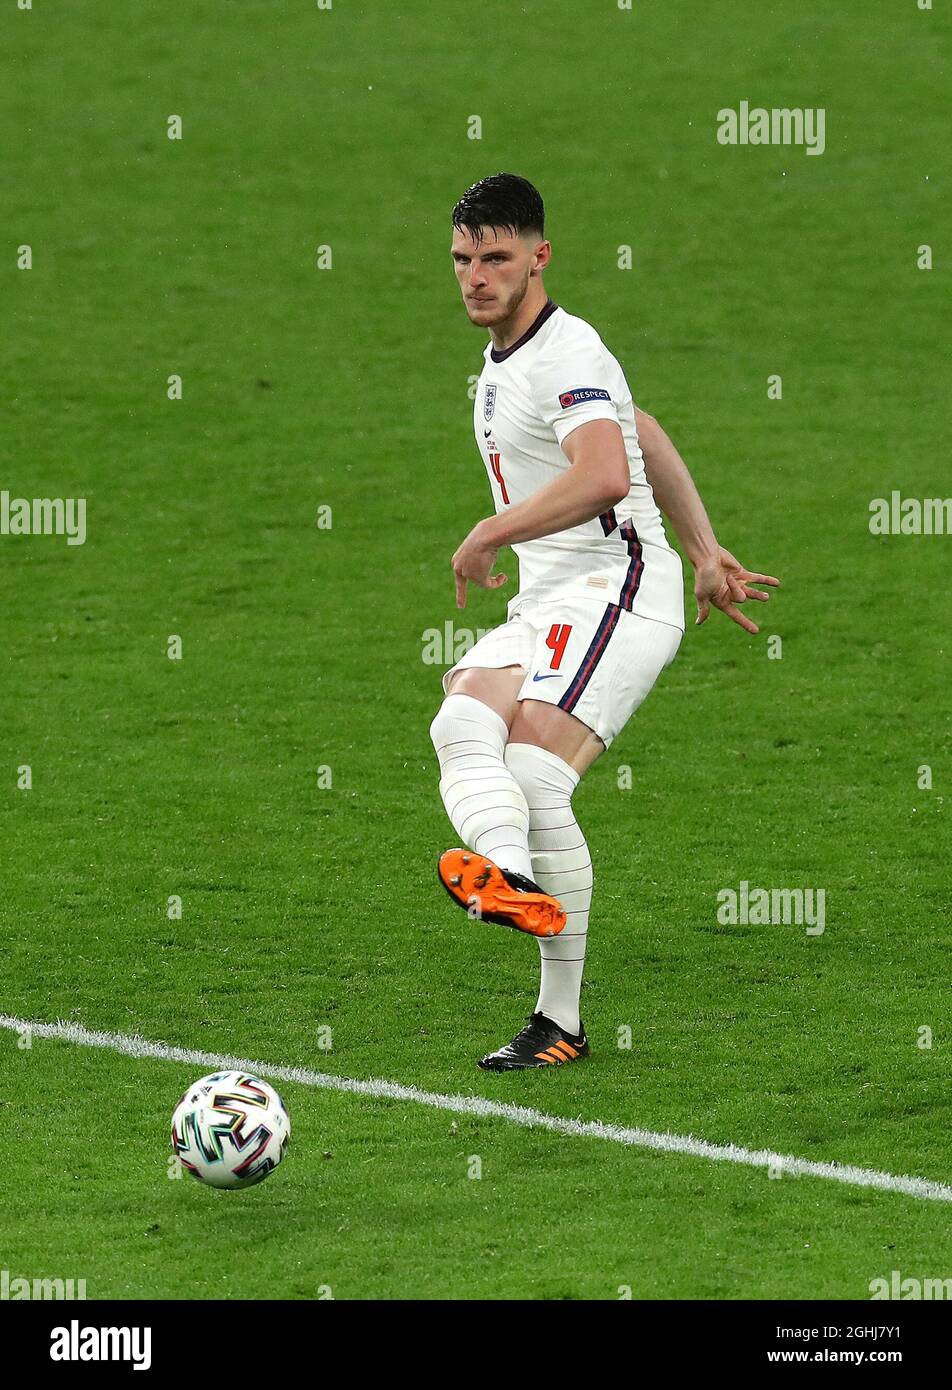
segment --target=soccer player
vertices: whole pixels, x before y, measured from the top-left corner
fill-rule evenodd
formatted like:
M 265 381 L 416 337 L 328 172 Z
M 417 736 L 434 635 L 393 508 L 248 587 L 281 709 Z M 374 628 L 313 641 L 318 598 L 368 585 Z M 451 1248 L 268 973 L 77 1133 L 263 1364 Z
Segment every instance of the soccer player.
M 698 624 L 714 605 L 748 632 L 759 631 L 738 605 L 770 596 L 752 584 L 778 585 L 777 578 L 749 571 L 719 545 L 687 468 L 658 422 L 635 406 L 622 369 L 592 326 L 549 300 L 541 277 L 551 258 L 541 195 L 530 182 L 501 172 L 473 184 L 453 209 L 452 257 L 469 321 L 490 333 L 475 397 L 474 427 L 493 498 L 494 515 L 479 521 L 452 556 L 458 608 L 465 608 L 468 583 L 497 590 L 508 576 L 492 573 L 500 547 L 512 546 L 519 560 L 519 592 L 508 602 L 507 621 L 480 639 L 443 677 L 444 700 L 429 729 L 441 768 L 440 791 L 447 813 L 465 848 L 448 850 L 439 858 L 439 880 L 458 904 L 473 914 L 537 936 L 541 953 L 541 984 L 535 1010 L 512 1041 L 479 1060 L 479 1067 L 497 1071 L 563 1064 L 589 1055 L 589 1043 L 578 1012 L 593 882 L 590 853 L 571 806 L 574 790 L 590 765 L 612 742 L 677 653 L 684 629 L 681 559 L 667 541 L 659 509 L 668 517 L 695 572 Z

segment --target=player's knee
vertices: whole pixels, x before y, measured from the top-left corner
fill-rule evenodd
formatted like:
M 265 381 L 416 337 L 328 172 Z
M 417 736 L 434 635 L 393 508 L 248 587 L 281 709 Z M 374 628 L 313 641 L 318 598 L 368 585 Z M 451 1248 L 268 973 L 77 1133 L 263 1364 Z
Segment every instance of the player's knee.
M 507 766 L 524 793 L 530 806 L 543 803 L 549 807 L 557 802 L 570 804 L 578 777 L 566 762 L 550 751 L 531 744 L 509 742 L 506 746 L 504 757 Z
M 450 694 L 444 698 L 431 723 L 429 729 L 430 738 L 435 750 L 439 754 L 446 745 L 451 743 L 460 736 L 458 702 L 458 698 Z
M 432 721 L 429 730 L 429 735 L 435 749 L 439 754 L 442 747 L 453 740 L 454 736 L 458 738 L 459 702 L 458 697 L 451 693 L 445 696 Z
M 442 744 L 446 742 L 446 729 L 447 719 L 442 705 L 441 704 L 429 727 L 429 735 L 435 750 L 439 752 Z
M 471 747 L 485 746 L 487 751 L 501 758 L 508 730 L 501 716 L 481 701 L 465 694 L 451 693 L 446 696 L 431 723 L 429 730 L 430 737 L 437 754 L 449 743 L 462 741 Z

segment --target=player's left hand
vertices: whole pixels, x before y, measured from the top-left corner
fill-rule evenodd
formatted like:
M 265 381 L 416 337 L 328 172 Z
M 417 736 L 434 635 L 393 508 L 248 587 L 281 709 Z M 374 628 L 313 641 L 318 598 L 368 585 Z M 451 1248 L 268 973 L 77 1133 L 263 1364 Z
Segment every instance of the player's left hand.
M 476 525 L 457 550 L 452 558 L 452 565 L 455 577 L 457 608 L 465 608 L 467 583 L 472 582 L 484 588 L 495 589 L 508 582 L 508 575 L 504 574 L 491 575 L 491 571 L 496 560 L 499 547 L 488 542 L 485 537 L 484 521 Z
M 757 634 L 760 629 L 735 606 L 750 599 L 764 602 L 769 600 L 770 594 L 749 586 L 753 584 L 765 584 L 775 588 L 780 585 L 779 578 L 747 570 L 728 550 L 719 547 L 716 555 L 698 565 L 695 576 L 695 593 L 698 608 L 696 624 L 701 624 L 707 619 L 712 603 L 747 632 Z

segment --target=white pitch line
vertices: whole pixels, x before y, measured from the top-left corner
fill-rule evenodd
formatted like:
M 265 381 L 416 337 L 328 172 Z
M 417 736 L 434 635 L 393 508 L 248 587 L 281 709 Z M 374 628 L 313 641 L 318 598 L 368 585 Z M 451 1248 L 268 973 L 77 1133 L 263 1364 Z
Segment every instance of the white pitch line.
M 531 1128 L 540 1128 L 572 1138 L 596 1138 L 631 1146 L 760 1168 L 775 1166 L 784 1176 L 813 1176 L 854 1186 L 891 1191 L 925 1199 L 952 1202 L 952 1186 L 920 1177 L 900 1175 L 831 1162 L 825 1163 L 732 1145 L 716 1145 L 692 1136 L 664 1133 L 594 1121 L 571 1120 L 526 1107 L 474 1097 L 427 1092 L 411 1086 L 380 1080 L 360 1080 L 156 1043 L 134 1035 L 90 1031 L 80 1025 L 66 1022 L 42 1023 L 0 1014 L 0 1028 L 24 1034 L 113 1051 L 130 1057 L 171 1061 L 216 1070 L 240 1070 L 263 1077 L 380 1099 L 406 1101 L 457 1114 L 496 1118 Z

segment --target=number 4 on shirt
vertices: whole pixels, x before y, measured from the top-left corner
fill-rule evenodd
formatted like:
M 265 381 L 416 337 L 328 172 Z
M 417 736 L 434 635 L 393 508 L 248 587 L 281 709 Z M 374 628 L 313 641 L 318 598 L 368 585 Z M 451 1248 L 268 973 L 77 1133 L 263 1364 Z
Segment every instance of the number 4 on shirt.
M 553 653 L 549 669 L 554 671 L 559 669 L 573 625 L 557 624 L 552 624 L 544 643 Z

